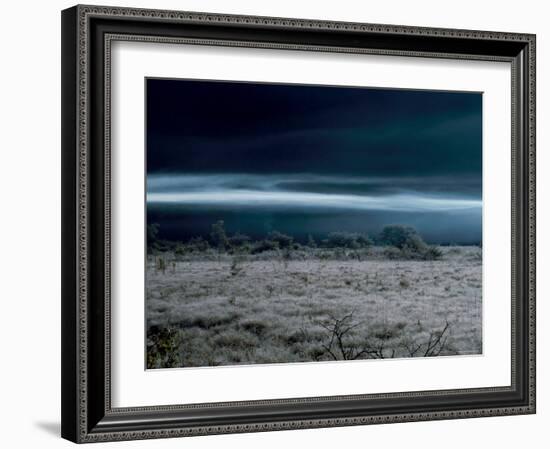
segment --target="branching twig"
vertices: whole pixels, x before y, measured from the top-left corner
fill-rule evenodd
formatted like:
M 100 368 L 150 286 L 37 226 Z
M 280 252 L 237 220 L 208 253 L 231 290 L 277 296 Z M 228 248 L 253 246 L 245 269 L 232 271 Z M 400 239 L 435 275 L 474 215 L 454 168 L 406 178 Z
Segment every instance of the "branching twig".
M 445 335 L 449 328 L 449 323 L 446 319 L 445 326 L 442 331 L 431 332 L 429 338 L 427 345 L 426 350 L 424 354 L 425 357 L 438 356 L 445 347 L 447 342 L 448 336 Z
M 329 355 L 335 360 L 348 360 L 356 358 L 355 357 L 356 348 L 352 345 L 345 344 L 344 337 L 357 327 L 362 323 L 353 324 L 353 311 L 340 319 L 331 316 L 332 324 L 320 323 L 318 324 L 329 332 L 330 340 L 328 344 L 322 346 Z M 336 344 L 336 349 L 332 348 Z

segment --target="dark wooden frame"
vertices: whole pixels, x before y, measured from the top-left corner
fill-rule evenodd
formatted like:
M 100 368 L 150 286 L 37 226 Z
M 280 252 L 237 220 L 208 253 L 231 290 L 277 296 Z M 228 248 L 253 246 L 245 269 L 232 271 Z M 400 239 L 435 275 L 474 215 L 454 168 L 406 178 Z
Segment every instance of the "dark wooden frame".
M 76 6 L 62 11 L 62 436 L 76 442 L 86 442 L 256 431 L 535 413 L 535 35 L 523 34 L 320 21 L 89 6 Z M 318 51 L 506 61 L 512 65 L 512 287 L 512 383 L 510 387 L 291 399 L 209 404 L 182 405 L 119 409 L 111 407 L 110 376 L 110 82 L 110 43 L 116 39 L 218 45 Z

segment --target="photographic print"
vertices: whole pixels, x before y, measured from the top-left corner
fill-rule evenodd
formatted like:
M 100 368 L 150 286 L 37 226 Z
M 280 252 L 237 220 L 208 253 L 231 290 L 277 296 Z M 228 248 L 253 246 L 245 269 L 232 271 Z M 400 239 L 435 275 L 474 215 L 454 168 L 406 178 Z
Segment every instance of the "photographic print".
M 61 281 L 61 436 L 80 443 L 532 414 L 536 412 L 536 35 L 527 33 L 443 28 L 80 5 L 63 10 L 61 17 L 62 276 Z
M 202 80 L 146 78 L 145 83 L 146 107 L 146 365 L 148 369 L 472 355 L 482 354 L 482 93 L 470 92 Z

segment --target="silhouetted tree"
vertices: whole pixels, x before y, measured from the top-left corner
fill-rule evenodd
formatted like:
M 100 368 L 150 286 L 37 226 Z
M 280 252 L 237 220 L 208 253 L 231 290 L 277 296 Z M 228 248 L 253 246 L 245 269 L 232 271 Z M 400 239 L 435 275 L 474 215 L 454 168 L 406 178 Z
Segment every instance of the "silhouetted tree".
M 220 250 L 225 250 L 229 246 L 229 242 L 227 236 L 224 226 L 224 222 L 222 219 L 211 225 L 211 230 L 210 237 L 213 245 Z
M 380 242 L 385 245 L 395 246 L 400 249 L 407 247 L 413 250 L 418 250 L 426 246 L 426 244 L 418 233 L 413 227 L 404 225 L 389 225 L 384 227 L 379 237 Z
M 292 246 L 293 242 L 293 237 L 290 236 L 277 231 L 273 231 L 268 234 L 268 240 L 270 240 L 274 242 L 277 242 L 280 248 L 288 248 Z
M 157 223 L 153 223 L 151 224 L 147 224 L 146 230 L 147 232 L 147 243 L 146 241 L 147 248 L 147 252 L 152 252 L 153 249 L 157 248 L 158 244 L 158 240 L 159 224 Z
M 311 234 L 308 235 L 307 245 L 308 247 L 315 248 L 317 247 L 317 244 L 315 240 Z

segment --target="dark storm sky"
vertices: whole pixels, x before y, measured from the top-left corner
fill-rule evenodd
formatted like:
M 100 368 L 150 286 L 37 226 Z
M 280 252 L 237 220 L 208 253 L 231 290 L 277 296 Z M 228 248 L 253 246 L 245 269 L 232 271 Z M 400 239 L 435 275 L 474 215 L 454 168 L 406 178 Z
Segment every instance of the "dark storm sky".
M 482 100 L 481 93 L 452 92 L 181 80 L 147 79 L 147 186 L 148 220 L 159 221 L 166 237 L 183 240 L 193 235 L 207 233 L 209 220 L 225 219 L 228 227 L 258 235 L 275 227 L 297 235 L 306 232 L 305 225 L 319 234 L 333 230 L 376 231 L 384 224 L 397 221 L 414 224 L 433 241 L 480 241 L 481 235 Z

